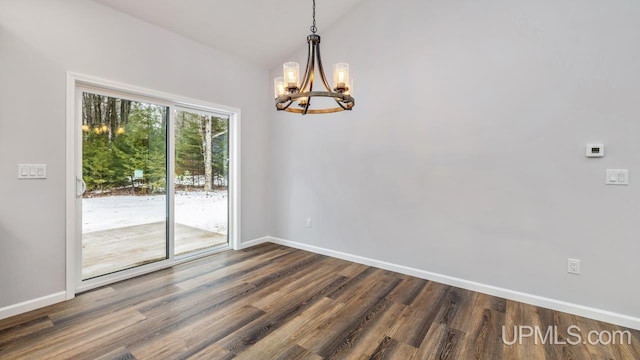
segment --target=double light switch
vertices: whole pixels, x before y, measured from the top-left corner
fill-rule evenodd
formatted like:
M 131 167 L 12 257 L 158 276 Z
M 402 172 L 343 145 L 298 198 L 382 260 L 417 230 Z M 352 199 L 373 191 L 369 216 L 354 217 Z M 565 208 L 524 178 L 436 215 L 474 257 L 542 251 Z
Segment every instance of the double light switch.
M 606 169 L 606 179 L 605 183 L 608 185 L 628 185 L 629 181 L 628 177 L 628 169 Z

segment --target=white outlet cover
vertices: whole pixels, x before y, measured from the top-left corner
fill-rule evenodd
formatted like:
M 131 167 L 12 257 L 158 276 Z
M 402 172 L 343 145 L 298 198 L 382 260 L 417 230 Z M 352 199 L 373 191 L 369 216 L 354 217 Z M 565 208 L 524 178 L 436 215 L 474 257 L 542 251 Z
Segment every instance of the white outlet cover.
M 568 261 L 568 270 L 567 268 L 568 273 L 579 275 L 580 273 L 580 260 L 578 259 L 569 258 Z

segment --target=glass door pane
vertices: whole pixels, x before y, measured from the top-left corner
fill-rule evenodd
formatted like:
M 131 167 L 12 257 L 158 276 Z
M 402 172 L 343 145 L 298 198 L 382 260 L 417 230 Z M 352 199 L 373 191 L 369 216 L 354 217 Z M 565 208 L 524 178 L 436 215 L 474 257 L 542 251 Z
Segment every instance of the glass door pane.
M 167 129 L 168 107 L 85 92 L 82 96 L 82 169 L 86 190 L 82 198 L 82 279 L 85 280 L 154 262 L 168 259 L 167 212 L 166 182 L 167 176 Z
M 180 110 L 176 112 L 175 137 L 175 152 L 174 247 L 176 256 L 185 255 L 227 246 L 228 242 L 228 169 L 229 121 L 228 117 L 210 113 L 186 110 Z

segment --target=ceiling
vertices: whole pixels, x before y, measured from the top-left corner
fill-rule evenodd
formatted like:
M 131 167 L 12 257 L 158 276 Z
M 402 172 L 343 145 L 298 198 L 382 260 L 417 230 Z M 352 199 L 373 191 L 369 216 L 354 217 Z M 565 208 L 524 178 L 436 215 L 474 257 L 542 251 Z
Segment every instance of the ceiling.
M 306 36 L 310 33 L 309 28 L 312 22 L 312 0 L 127 0 L 94 0 L 100 3 L 137 18 L 203 44 L 242 58 L 266 68 L 278 66 L 288 56 L 298 50 L 306 48 Z M 357 4 L 365 0 L 317 0 L 316 9 L 316 20 L 319 34 L 343 17 Z

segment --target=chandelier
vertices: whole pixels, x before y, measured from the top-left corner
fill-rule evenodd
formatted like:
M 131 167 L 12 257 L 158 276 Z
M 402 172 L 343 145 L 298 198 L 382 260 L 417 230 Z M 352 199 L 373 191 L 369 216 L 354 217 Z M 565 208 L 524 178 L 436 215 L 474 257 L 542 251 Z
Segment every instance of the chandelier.
M 353 82 L 349 78 L 349 65 L 345 63 L 335 64 L 333 68 L 333 89 L 329 84 L 325 75 L 320 55 L 320 36 L 316 34 L 315 5 L 315 0 L 313 0 L 313 23 L 309 30 L 313 33 L 307 36 L 308 50 L 307 62 L 304 74 L 300 82 L 300 67 L 298 63 L 288 62 L 283 65 L 284 77 L 274 78 L 275 103 L 276 109 L 299 114 L 320 114 L 337 112 L 352 109 L 355 103 L 353 96 Z M 311 108 L 312 98 L 320 98 L 318 97 L 330 98 L 336 101 L 337 106 L 315 109 Z M 313 87 L 316 70 L 316 62 L 321 81 L 325 91 L 314 91 Z

